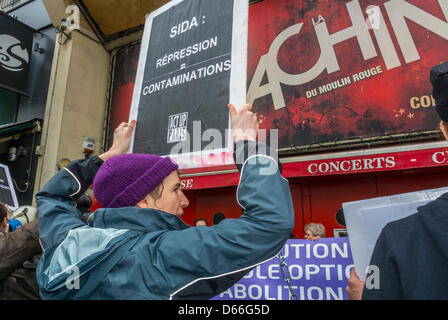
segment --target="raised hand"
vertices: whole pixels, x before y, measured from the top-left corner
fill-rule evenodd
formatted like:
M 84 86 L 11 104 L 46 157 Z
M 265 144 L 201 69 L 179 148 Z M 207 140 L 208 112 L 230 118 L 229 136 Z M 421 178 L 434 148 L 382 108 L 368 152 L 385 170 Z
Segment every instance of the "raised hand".
M 133 120 L 129 123 L 123 122 L 118 126 L 114 132 L 113 143 L 110 149 L 105 153 L 99 156 L 103 161 L 105 161 L 110 158 L 127 152 L 129 149 L 132 135 L 137 121 Z
M 244 105 L 240 110 L 236 110 L 235 106 L 231 104 L 228 105 L 231 121 L 231 125 L 233 141 L 235 143 L 240 140 L 256 141 L 259 126 L 256 115 L 251 112 L 252 105 L 248 104 Z

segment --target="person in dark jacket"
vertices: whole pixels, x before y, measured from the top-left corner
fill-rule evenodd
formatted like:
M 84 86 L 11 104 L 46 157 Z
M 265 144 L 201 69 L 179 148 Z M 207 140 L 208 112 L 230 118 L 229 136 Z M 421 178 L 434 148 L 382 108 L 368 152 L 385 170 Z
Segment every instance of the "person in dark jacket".
M 0 234 L 0 300 L 35 300 L 40 299 L 35 273 L 38 260 L 42 251 L 39 241 L 38 230 L 38 220 L 35 220 L 12 232 Z
M 239 219 L 226 219 L 218 225 L 207 228 L 190 227 L 179 218 L 189 201 L 182 192 L 176 164 L 169 159 L 152 155 L 123 154 L 128 150 L 135 122 L 120 125 L 115 132 L 113 145 L 109 151 L 99 156 L 72 162 L 52 178 L 36 196 L 39 211 L 40 237 L 44 251 L 38 265 L 37 274 L 40 292 L 42 299 L 209 299 L 226 290 L 256 266 L 276 256 L 282 249 L 294 226 L 294 213 L 288 182 L 281 176 L 277 159 L 271 156 L 266 148 L 257 148 L 256 133 L 258 126 L 256 116 L 250 111 L 251 106 L 247 105 L 237 111 L 234 106 L 229 105 L 233 136 L 235 144 L 234 158 L 246 160 L 236 164 L 241 173 L 237 193 L 237 200 L 244 213 Z M 95 211 L 89 219 L 91 226 L 87 226 L 80 218 L 80 213 L 75 207 L 76 200 L 93 181 L 94 194 L 103 208 Z M 257 154 L 255 150 L 266 150 L 266 154 Z
M 221 222 L 226 219 L 225 215 L 221 212 L 218 212 L 214 214 L 212 220 L 213 220 L 213 224 L 216 225 L 220 223 Z
M 429 299 L 433 300 L 448 299 L 448 192 L 436 199 L 423 206 L 418 208 L 418 212 L 400 220 L 391 222 L 384 227 L 377 241 L 371 258 L 370 265 L 375 267 L 378 274 L 374 275 L 379 283 L 368 286 L 360 280 L 353 268 L 347 290 L 350 299 L 355 300 L 359 299 L 368 300 Z M 440 128 L 446 140 L 448 141 L 448 62 L 431 68 L 430 78 L 433 88 L 433 95 L 436 101 L 438 113 L 441 119 Z

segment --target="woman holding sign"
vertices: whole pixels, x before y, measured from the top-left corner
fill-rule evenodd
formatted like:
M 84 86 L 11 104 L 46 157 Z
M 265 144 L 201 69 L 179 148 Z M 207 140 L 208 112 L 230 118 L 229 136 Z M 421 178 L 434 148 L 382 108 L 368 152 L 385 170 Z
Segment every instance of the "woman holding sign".
M 37 274 L 41 297 L 45 299 L 209 299 L 226 290 L 254 267 L 277 255 L 290 235 L 294 225 L 294 214 L 288 183 L 280 174 L 277 160 L 266 154 L 255 154 L 258 144 L 256 140 L 258 125 L 256 117 L 251 111 L 251 106 L 247 105 L 237 111 L 233 105 L 229 105 L 235 149 L 235 159 L 244 158 L 244 162 L 237 163 L 241 175 L 237 193 L 237 200 L 245 213 L 238 219 L 226 219 L 219 224 L 208 228 L 196 228 L 186 225 L 179 217 L 189 202 L 181 190 L 176 164 L 169 159 L 147 154 L 126 154 L 136 122 L 121 124 L 115 132 L 112 148 L 102 155 L 73 162 L 54 176 L 36 196 L 39 213 L 41 242 L 45 250 L 39 263 Z M 89 219 L 92 225 L 88 227 L 80 218 L 80 213 L 75 206 L 76 200 L 93 181 L 95 196 L 102 206 Z

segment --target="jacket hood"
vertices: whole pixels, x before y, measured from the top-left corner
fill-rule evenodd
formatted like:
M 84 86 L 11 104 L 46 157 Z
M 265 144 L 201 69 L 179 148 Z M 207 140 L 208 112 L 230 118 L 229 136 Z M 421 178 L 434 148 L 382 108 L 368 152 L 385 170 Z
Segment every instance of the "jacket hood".
M 36 274 L 41 296 L 44 299 L 86 299 L 95 291 L 101 281 L 122 257 L 126 249 L 138 239 L 137 233 L 128 230 L 110 229 L 101 229 L 86 226 L 70 230 L 63 242 L 57 248 L 49 250 L 45 250 L 39 262 L 36 270 Z
M 159 232 L 190 228 L 179 217 L 157 210 L 132 207 L 133 208 L 107 209 L 100 209 L 94 212 L 93 227 L 86 226 L 70 230 L 63 242 L 57 247 L 45 251 L 40 260 L 36 272 L 41 296 L 45 299 L 88 299 L 108 273 L 127 253 L 137 241 L 142 233 Z
M 93 215 L 93 226 L 96 228 L 108 228 L 132 230 L 142 232 L 152 232 L 164 230 L 168 231 L 181 230 L 191 227 L 184 223 L 178 216 L 164 212 L 159 210 L 134 207 L 126 207 L 124 208 L 105 208 L 96 210 Z

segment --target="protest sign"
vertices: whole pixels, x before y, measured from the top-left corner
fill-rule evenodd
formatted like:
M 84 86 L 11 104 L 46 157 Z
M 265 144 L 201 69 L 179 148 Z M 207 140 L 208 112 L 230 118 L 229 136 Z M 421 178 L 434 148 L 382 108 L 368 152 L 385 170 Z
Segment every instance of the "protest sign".
M 130 119 L 138 119 L 130 151 L 137 153 L 148 153 L 171 157 L 179 161 L 182 167 L 197 167 L 202 165 L 200 161 L 192 163 L 195 156 L 204 156 L 231 152 L 232 144 L 229 127 L 230 121 L 227 106 L 230 102 L 240 108 L 245 102 L 247 51 L 247 25 L 248 5 L 247 1 L 226 0 L 174 0 L 147 16 L 142 42 L 130 115 Z M 224 156 L 218 165 L 231 163 L 232 158 Z
M 348 299 L 345 291 L 353 264 L 348 238 L 325 238 L 317 241 L 290 239 L 286 242 L 282 252 L 290 271 L 291 287 L 299 300 L 344 300 Z M 232 287 L 214 298 L 212 300 L 288 300 L 290 296 L 290 290 L 282 275 L 279 257 L 274 258 L 257 266 Z
M 377 240 L 383 228 L 390 222 L 404 218 L 417 212 L 417 208 L 426 204 L 430 201 L 435 200 L 444 193 L 448 192 L 448 187 L 440 188 L 407 193 L 344 203 L 343 204 L 344 215 L 348 233 L 350 236 L 350 241 L 355 269 L 360 279 L 364 281 L 366 277 L 367 270 Z
M 17 197 L 15 191 L 10 174 L 8 166 L 0 164 L 0 201 L 8 205 L 11 210 L 15 210 L 19 207 L 18 204 Z

